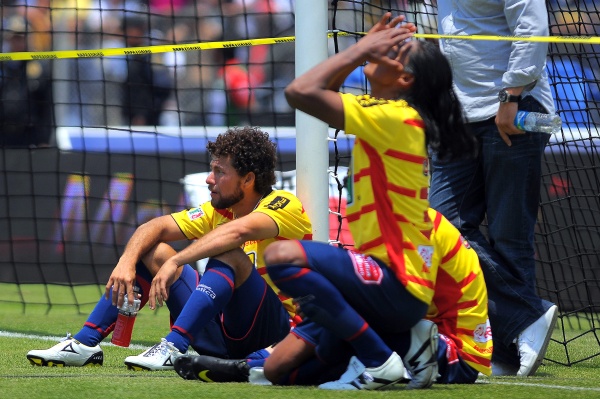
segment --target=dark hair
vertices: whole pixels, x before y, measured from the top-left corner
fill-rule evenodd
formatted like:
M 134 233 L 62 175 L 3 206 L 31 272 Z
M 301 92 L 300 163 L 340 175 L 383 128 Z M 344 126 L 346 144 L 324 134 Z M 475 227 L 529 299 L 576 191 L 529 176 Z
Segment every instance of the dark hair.
M 208 142 L 206 147 L 212 158 L 230 157 L 232 165 L 240 176 L 245 176 L 248 172 L 253 172 L 255 176 L 255 191 L 260 194 L 264 194 L 269 192 L 276 181 L 275 174 L 276 158 L 276 146 L 269 138 L 268 133 L 262 132 L 258 127 L 237 127 L 227 130 L 225 133 L 219 134 L 214 142 Z
M 414 83 L 404 97 L 409 104 L 417 110 L 424 121 L 426 126 L 426 139 L 430 150 L 438 153 L 439 159 L 451 159 L 463 156 L 471 156 L 476 154 L 478 146 L 475 137 L 466 129 L 465 120 L 460 102 L 453 89 L 452 71 L 448 61 L 437 46 L 431 42 L 419 41 L 419 45 L 410 54 L 408 67 L 414 75 Z

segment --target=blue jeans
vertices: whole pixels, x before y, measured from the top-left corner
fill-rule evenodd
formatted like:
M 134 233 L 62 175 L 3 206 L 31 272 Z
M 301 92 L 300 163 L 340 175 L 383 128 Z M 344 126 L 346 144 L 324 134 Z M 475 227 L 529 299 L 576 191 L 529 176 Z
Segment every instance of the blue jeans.
M 443 162 L 433 155 L 430 195 L 430 206 L 439 211 L 455 225 L 478 253 L 488 289 L 490 319 L 495 348 L 494 359 L 514 364 L 515 350 L 508 347 L 520 333 L 545 313 L 552 304 L 538 297 L 536 290 L 534 233 L 540 197 L 542 155 L 549 138 L 549 134 L 528 132 L 523 135 L 511 135 L 512 147 L 507 146 L 502 140 L 493 120 L 469 125 L 479 142 L 479 155 L 475 158 Z M 545 112 L 533 98 L 528 97 L 520 103 L 522 109 Z M 486 216 L 488 225 L 487 238 L 479 229 Z M 511 359 L 506 359 L 502 351 Z

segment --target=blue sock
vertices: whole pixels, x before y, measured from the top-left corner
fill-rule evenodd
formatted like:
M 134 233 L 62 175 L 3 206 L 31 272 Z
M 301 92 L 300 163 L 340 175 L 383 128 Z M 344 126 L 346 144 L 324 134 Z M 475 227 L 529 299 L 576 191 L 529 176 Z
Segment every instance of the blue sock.
M 182 310 L 194 291 L 198 283 L 198 274 L 191 266 L 186 264 L 183 269 L 179 279 L 174 282 L 169 289 L 169 296 L 166 302 L 166 304 L 169 310 L 172 322 L 178 318 Z
M 246 360 L 247 360 L 247 364 L 252 368 L 253 367 L 263 367 L 264 365 L 265 360 L 269 357 L 270 353 L 265 349 L 261 349 L 259 350 L 254 352 L 249 355 Z
M 197 288 L 191 295 L 174 324 L 170 333 L 166 336 L 166 340 L 173 343 L 174 346 L 183 353 L 187 352 L 188 347 L 200 330 L 222 310 L 231 298 L 234 288 L 234 270 L 228 265 L 215 259 L 210 259 L 206 266 L 206 270 L 201 278 Z
M 270 277 L 281 291 L 293 297 L 299 303 L 304 314 L 317 323 L 323 326 L 340 338 L 347 341 L 354 349 L 360 361 L 367 367 L 375 367 L 381 365 L 388 359 L 392 352 L 379 336 L 357 312 L 347 303 L 339 291 L 330 281 L 320 274 L 310 269 L 290 264 L 281 264 L 279 265 L 270 265 L 267 269 Z

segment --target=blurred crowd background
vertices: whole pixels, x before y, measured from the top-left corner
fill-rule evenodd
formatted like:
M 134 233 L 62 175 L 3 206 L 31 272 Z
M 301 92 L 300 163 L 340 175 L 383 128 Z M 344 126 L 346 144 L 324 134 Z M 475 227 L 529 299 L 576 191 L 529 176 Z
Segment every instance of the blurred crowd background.
M 283 88 L 294 78 L 294 42 L 279 44 L 196 51 L 170 52 L 131 56 L 0 62 L 0 123 L 3 146 L 52 146 L 55 126 L 103 127 L 110 126 L 226 126 L 246 124 L 266 126 L 294 126 L 294 114 L 283 97 Z M 2 52 L 45 51 L 132 47 L 295 36 L 294 0 L 7 0 L 2 2 Z M 598 122 L 599 73 L 597 46 L 588 46 L 584 52 L 576 45 L 555 46 L 550 55 L 548 67 L 556 89 L 558 104 L 566 121 L 574 124 Z M 419 33 L 437 33 L 435 18 L 437 0 L 374 0 L 370 1 L 329 1 L 330 28 L 348 32 L 366 32 L 386 10 L 407 14 L 408 20 L 418 23 Z M 597 35 L 600 25 L 600 15 L 590 0 L 548 0 L 552 35 Z M 357 35 L 348 35 L 329 41 L 331 53 L 357 40 Z M 346 83 L 349 90 L 364 90 L 365 81 L 358 69 Z

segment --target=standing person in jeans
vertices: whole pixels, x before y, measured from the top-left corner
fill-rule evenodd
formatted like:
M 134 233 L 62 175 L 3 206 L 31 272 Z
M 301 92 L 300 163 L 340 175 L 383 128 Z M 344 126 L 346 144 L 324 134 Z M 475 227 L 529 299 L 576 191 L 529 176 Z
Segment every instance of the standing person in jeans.
M 440 46 L 452 65 L 457 95 L 464 107 L 468 125 L 479 141 L 479 155 L 475 158 L 449 162 L 433 153 L 430 204 L 457 226 L 478 253 L 488 287 L 490 320 L 494 335 L 493 374 L 498 375 L 532 376 L 543 360 L 557 317 L 557 306 L 539 297 L 536 292 L 534 234 L 540 195 L 542 156 L 550 134 L 521 131 L 513 125 L 518 110 L 554 113 L 554 105 L 545 69 L 547 44 L 527 41 L 493 41 L 441 39 Z M 547 12 L 544 0 L 514 0 L 492 1 L 455 0 L 439 3 L 438 24 L 440 33 L 448 35 L 548 36 Z M 480 232 L 480 226 L 486 216 L 488 224 L 488 239 Z

